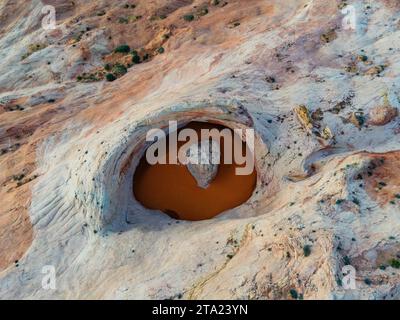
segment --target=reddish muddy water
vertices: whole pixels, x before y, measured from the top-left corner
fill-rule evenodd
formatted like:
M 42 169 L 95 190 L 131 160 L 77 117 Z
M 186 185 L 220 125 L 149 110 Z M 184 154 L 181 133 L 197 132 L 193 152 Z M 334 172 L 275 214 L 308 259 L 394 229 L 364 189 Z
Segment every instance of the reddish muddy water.
M 224 140 L 222 137 L 221 144 L 221 164 L 219 165 L 218 174 L 206 190 L 198 187 L 196 180 L 190 173 L 186 166 L 181 164 L 160 164 L 150 165 L 147 161 L 144 155 L 139 164 L 134 175 L 133 187 L 135 198 L 145 207 L 151 209 L 160 210 L 164 212 L 175 219 L 195 221 L 209 219 L 229 209 L 234 208 L 246 202 L 251 196 L 256 186 L 257 176 L 255 168 L 250 175 L 237 175 L 235 169 L 244 165 L 232 164 L 224 164 L 224 153 L 223 146 Z M 195 129 L 200 137 L 200 129 L 211 129 L 215 128 L 221 130 L 227 128 L 220 125 L 208 123 L 196 122 L 192 122 L 180 130 L 187 128 Z M 243 141 L 243 151 L 247 149 L 247 156 L 251 153 Z M 178 142 L 178 148 L 181 146 L 186 142 Z

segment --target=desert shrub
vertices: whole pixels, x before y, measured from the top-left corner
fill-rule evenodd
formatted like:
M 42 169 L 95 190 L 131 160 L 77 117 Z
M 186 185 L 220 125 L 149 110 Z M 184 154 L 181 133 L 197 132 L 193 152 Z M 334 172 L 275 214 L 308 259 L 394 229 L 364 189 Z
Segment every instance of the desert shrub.
M 309 245 L 305 245 L 303 248 L 303 252 L 305 257 L 306 257 L 310 256 L 311 252 L 311 246 Z
M 122 45 L 121 45 L 115 48 L 114 51 L 116 53 L 129 53 L 130 51 L 130 47 L 128 45 L 124 44 Z
M 25 174 L 21 173 L 23 174 L 15 175 L 13 176 L 13 180 L 16 181 L 21 181 L 25 176 Z
M 298 294 L 296 290 L 295 289 L 291 289 L 289 293 L 290 293 L 290 296 L 294 299 L 298 299 Z
M 163 54 L 165 51 L 166 50 L 162 47 L 161 47 L 156 51 L 160 54 Z
M 77 76 L 77 81 L 88 83 L 89 82 L 96 82 L 101 80 L 102 78 L 103 80 L 103 74 L 100 72 L 94 72 L 92 73 L 82 73 L 82 74 Z
M 199 10 L 198 13 L 199 16 L 203 16 L 208 14 L 209 12 L 207 8 L 203 8 Z
M 112 67 L 111 64 L 108 63 L 104 65 L 104 69 L 107 71 L 111 71 Z
M 396 269 L 400 269 L 400 260 L 395 259 L 391 259 L 393 260 L 390 260 L 390 266 Z
M 132 63 L 137 64 L 139 64 L 141 61 L 141 59 L 139 55 L 135 54 L 133 54 L 132 57 Z
M 336 205 L 341 205 L 344 201 L 344 199 L 339 199 L 336 201 Z
M 43 49 L 47 47 L 47 44 L 42 43 L 39 43 L 35 44 L 30 44 L 28 48 L 28 52 L 26 53 L 22 56 L 22 60 L 26 59 L 28 57 L 34 53 Z
M 195 18 L 193 14 L 186 14 L 188 15 L 184 15 L 183 18 L 184 20 L 189 22 L 194 20 L 194 18 Z
M 112 73 L 108 73 L 107 75 L 106 73 L 106 80 L 111 82 L 115 80 L 116 80 L 116 78 Z
M 351 261 L 349 257 L 348 256 L 344 256 L 343 259 L 344 264 L 347 265 L 351 265 Z
M 119 17 L 118 19 L 118 23 L 123 24 L 128 24 L 129 22 L 129 20 L 127 18 L 123 17 Z
M 123 65 L 119 63 L 118 63 L 114 65 L 112 69 L 112 73 L 116 76 L 121 76 L 127 73 L 127 68 Z

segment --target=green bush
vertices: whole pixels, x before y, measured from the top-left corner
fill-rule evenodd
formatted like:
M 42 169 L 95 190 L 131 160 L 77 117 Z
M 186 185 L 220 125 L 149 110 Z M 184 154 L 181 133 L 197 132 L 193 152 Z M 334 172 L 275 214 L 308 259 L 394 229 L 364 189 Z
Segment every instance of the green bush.
M 127 68 L 123 65 L 119 63 L 118 63 L 114 65 L 112 69 L 112 73 L 116 76 L 121 76 L 127 73 Z
M 309 245 L 305 245 L 303 248 L 303 252 L 305 257 L 306 257 L 310 256 L 311 252 L 311 246 Z
M 107 74 L 106 75 L 106 80 L 111 82 L 115 80 L 116 80 L 116 78 L 113 74 L 109 73 Z
M 160 54 L 163 54 L 165 51 L 166 50 L 162 47 L 161 47 L 156 51 Z
M 198 15 L 203 16 L 208 14 L 209 12 L 207 8 L 202 8 L 198 13 Z
M 127 24 L 129 23 L 129 19 L 128 19 L 125 17 L 119 17 L 118 19 L 118 23 L 123 24 Z
M 393 260 L 390 260 L 390 266 L 396 269 L 400 269 L 400 260 L 395 259 L 391 259 Z
M 124 44 L 122 45 L 121 45 L 115 48 L 114 51 L 116 53 L 129 53 L 130 51 L 130 47 L 128 45 Z
M 184 20 L 189 22 L 194 20 L 194 18 L 195 18 L 193 14 L 186 14 L 188 15 L 184 15 L 183 18 Z
M 291 289 L 289 293 L 290 293 L 290 296 L 294 299 L 298 299 L 298 294 L 296 290 L 295 289 Z
M 347 265 L 351 265 L 351 260 L 348 256 L 344 256 L 343 259 L 344 264 Z
M 141 59 L 139 55 L 135 54 L 136 55 L 132 55 L 132 63 L 137 64 L 139 64 L 141 61 Z

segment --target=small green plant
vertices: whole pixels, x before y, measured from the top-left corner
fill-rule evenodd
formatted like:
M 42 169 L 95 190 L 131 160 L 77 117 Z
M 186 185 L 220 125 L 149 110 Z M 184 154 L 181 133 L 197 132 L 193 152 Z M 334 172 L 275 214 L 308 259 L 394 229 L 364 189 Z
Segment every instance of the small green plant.
M 107 73 L 109 74 L 106 74 L 106 80 L 110 82 L 114 81 L 115 79 L 116 81 L 116 77 L 111 73 Z
M 121 45 L 115 48 L 114 51 L 116 53 L 128 53 L 130 52 L 130 48 L 129 45 L 125 44 Z
M 362 62 L 364 62 L 368 61 L 368 56 L 364 55 L 360 55 L 357 57 L 357 61 L 358 60 Z
M 303 252 L 305 257 L 306 257 L 310 256 L 311 252 L 311 246 L 309 245 L 305 245 L 303 248 Z
M 203 16 L 208 14 L 209 13 L 208 8 L 203 8 L 199 10 L 197 14 L 200 16 Z
M 111 64 L 108 63 L 104 65 L 104 69 L 107 71 L 111 71 L 112 67 Z
M 112 73 L 116 76 L 121 76 L 127 73 L 127 68 L 123 65 L 119 63 L 118 63 L 114 65 L 112 69 Z
M 119 17 L 118 19 L 118 23 L 123 24 L 127 24 L 129 23 L 129 19 L 124 17 Z
M 86 73 L 86 72 L 77 76 L 77 81 L 82 82 L 88 83 L 91 82 L 96 82 L 101 80 L 102 78 L 103 80 L 103 74 L 100 72 Z
M 139 64 L 141 61 L 141 59 L 139 55 L 135 54 L 133 54 L 132 57 L 132 63 L 135 64 Z
M 391 259 L 389 263 L 391 267 L 396 269 L 400 269 L 400 260 L 396 259 Z
M 42 43 L 39 43 L 35 44 L 30 44 L 28 48 L 28 52 L 26 53 L 22 56 L 22 60 L 26 59 L 28 57 L 34 53 L 43 49 L 47 47 L 47 44 Z
M 166 50 L 162 47 L 161 47 L 156 51 L 160 54 L 163 54 L 165 51 Z
M 291 294 L 289 295 L 293 298 L 291 299 L 296 299 L 297 301 L 298 297 L 298 294 L 296 290 L 295 289 L 291 289 L 289 293 Z
M 358 122 L 360 127 L 364 125 L 365 123 L 365 116 L 359 113 L 358 113 L 354 115 L 356 116 L 355 117 Z
M 343 263 L 346 265 L 351 265 L 351 261 L 349 257 L 348 256 L 344 256 L 343 259 Z
M 195 18 L 193 14 L 187 14 L 183 16 L 183 19 L 188 22 L 190 22 L 194 20 Z
M 16 181 L 21 181 L 25 176 L 25 174 L 21 173 L 23 174 L 15 175 L 13 176 L 13 180 Z

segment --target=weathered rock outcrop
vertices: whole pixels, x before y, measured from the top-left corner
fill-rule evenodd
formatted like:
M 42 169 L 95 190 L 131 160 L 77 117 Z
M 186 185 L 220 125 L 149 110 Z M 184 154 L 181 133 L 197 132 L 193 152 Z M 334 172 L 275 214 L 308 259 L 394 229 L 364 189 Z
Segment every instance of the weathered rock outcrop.
M 199 187 L 205 189 L 206 189 L 215 178 L 218 173 L 218 169 L 220 161 L 221 161 L 220 148 L 219 144 L 214 141 L 205 140 L 207 141 L 201 141 L 197 144 L 193 144 L 187 151 L 187 158 L 188 162 L 187 167 L 189 171 L 196 180 Z

